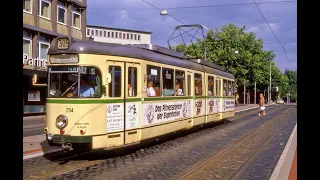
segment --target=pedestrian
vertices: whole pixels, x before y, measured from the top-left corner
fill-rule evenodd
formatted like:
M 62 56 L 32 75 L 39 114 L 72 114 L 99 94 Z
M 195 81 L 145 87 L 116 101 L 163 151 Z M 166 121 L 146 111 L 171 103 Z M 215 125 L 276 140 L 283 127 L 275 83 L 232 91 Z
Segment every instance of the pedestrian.
M 260 95 L 260 102 L 259 103 L 260 107 L 260 111 L 258 115 L 260 116 L 263 115 L 261 114 L 266 115 L 265 108 L 265 100 L 262 93 Z

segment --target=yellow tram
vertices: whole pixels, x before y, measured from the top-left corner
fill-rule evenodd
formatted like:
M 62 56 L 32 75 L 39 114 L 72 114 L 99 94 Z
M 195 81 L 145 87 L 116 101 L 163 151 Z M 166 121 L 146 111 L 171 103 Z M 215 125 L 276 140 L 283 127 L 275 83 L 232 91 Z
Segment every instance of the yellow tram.
M 119 147 L 136 143 L 178 131 L 200 126 L 206 123 L 218 121 L 234 116 L 235 99 L 234 94 L 234 77 L 221 67 L 209 62 L 199 59 L 186 59 L 183 53 L 177 52 L 163 47 L 152 45 L 125 45 L 111 44 L 89 41 L 74 40 L 70 37 L 58 37 L 52 43 L 49 51 L 48 68 L 48 94 L 46 107 L 47 111 L 47 118 L 45 131 L 49 144 L 53 146 L 60 146 L 64 149 L 71 149 L 76 145 L 88 145 L 93 149 Z

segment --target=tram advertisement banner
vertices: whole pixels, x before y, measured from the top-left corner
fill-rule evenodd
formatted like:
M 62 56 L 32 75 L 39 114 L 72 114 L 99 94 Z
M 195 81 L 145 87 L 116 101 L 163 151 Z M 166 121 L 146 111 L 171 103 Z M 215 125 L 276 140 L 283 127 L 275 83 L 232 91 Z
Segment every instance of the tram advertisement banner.
M 124 112 L 124 105 L 121 103 L 116 103 L 114 104 L 108 104 L 107 107 L 107 132 L 122 131 L 124 127 L 124 116 L 123 118 Z
M 196 116 L 200 116 L 205 115 L 205 100 L 195 100 L 194 103 L 194 114 L 195 118 Z
M 220 102 L 219 104 L 219 99 L 215 98 L 208 98 L 207 101 L 208 105 L 207 103 L 207 113 L 210 114 L 218 113 L 219 112 L 219 108 Z
M 130 103 L 126 103 L 126 130 L 130 129 L 134 129 L 138 128 L 139 124 L 139 114 L 140 110 L 139 107 L 139 103 L 137 102 L 134 102 Z
M 233 111 L 235 107 L 235 100 L 233 99 L 224 99 L 223 108 L 224 111 Z
M 185 101 L 168 102 L 158 103 L 160 102 L 155 103 L 151 103 L 143 104 L 143 117 L 142 126 L 169 121 L 181 118 L 187 118 L 192 116 L 191 111 L 191 100 L 187 100 Z

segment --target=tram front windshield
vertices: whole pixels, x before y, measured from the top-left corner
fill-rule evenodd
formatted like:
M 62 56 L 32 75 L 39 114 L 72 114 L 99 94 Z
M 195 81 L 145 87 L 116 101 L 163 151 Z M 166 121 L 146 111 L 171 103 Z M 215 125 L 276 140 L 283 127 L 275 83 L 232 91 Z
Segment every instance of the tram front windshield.
M 84 66 L 69 66 L 67 67 L 56 66 L 52 67 L 49 67 L 48 76 L 48 97 L 55 98 L 81 98 L 100 97 L 101 93 L 101 78 L 100 71 L 96 67 Z

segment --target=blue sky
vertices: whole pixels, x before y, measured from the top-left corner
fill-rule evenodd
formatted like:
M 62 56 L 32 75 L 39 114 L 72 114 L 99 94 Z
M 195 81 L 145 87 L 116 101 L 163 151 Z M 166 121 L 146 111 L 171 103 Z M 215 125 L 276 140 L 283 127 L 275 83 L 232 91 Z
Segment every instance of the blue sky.
M 289 0 L 256 0 L 260 9 L 280 42 L 285 44 L 286 51 L 291 63 L 290 63 L 281 47 L 265 22 L 258 9 L 255 4 L 243 5 L 221 6 L 214 7 L 196 8 L 168 9 L 168 13 L 178 19 L 187 24 L 202 24 L 209 28 L 219 28 L 223 25 L 231 23 L 241 27 L 245 24 L 247 31 L 256 32 L 257 38 L 261 38 L 265 41 L 264 49 L 269 50 L 274 50 L 276 56 L 275 61 L 278 67 L 282 72 L 286 69 L 297 69 L 297 2 L 280 2 Z M 88 4 L 87 15 L 87 24 L 120 28 L 148 31 L 153 32 L 151 38 L 151 43 L 167 47 L 167 40 L 173 32 L 172 28 L 182 23 L 168 16 L 160 16 L 160 11 L 141 0 L 87 0 Z M 253 3 L 253 0 L 147 0 L 148 2 L 161 9 L 179 7 L 217 5 L 234 4 Z M 182 42 L 180 37 L 175 43 Z M 279 3 L 265 3 L 279 1 Z

